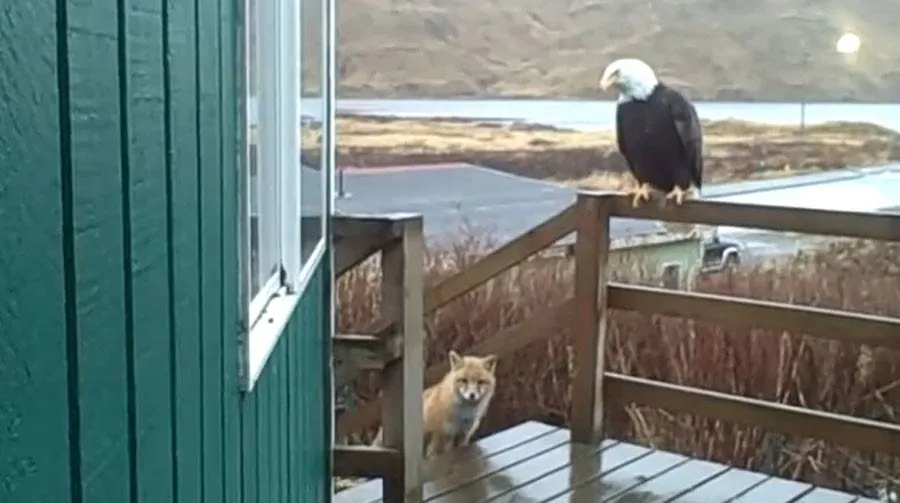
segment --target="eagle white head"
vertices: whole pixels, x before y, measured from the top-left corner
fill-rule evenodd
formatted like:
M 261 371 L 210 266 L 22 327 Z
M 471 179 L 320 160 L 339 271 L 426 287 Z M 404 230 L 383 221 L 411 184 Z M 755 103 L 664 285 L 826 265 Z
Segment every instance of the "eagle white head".
M 619 92 L 619 101 L 644 100 L 653 92 L 659 81 L 654 71 L 648 64 L 641 60 L 632 58 L 623 58 L 611 62 L 605 69 L 599 82 L 599 87 L 604 91 L 614 86 Z

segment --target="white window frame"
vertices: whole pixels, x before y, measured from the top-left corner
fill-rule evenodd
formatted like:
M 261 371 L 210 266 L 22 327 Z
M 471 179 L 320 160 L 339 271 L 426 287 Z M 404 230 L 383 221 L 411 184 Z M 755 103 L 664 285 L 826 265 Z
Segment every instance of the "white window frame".
M 328 216 L 331 206 L 329 196 L 333 166 L 333 155 L 326 155 L 333 142 L 333 91 L 330 80 L 322 79 L 321 87 L 322 147 L 321 166 L 321 233 L 311 255 L 303 262 L 301 242 L 301 177 L 300 173 L 301 63 L 301 0 L 256 0 L 257 16 L 256 70 L 260 73 L 255 105 L 247 98 L 246 125 L 254 124 L 257 130 L 258 173 L 262 173 L 266 166 L 276 166 L 275 176 L 257 183 L 265 184 L 260 197 L 275 199 L 278 210 L 274 227 L 277 233 L 279 269 L 267 279 L 256 294 L 251 296 L 250 233 L 250 208 L 249 133 L 240 136 L 246 138 L 239 180 L 239 229 L 241 270 L 239 287 L 241 303 L 239 309 L 243 323 L 240 342 L 242 390 L 252 391 L 298 304 L 311 278 L 325 256 Z M 326 31 L 323 23 L 322 36 L 323 76 L 330 75 L 325 52 L 331 50 L 325 42 Z M 244 68 L 245 98 L 250 76 L 247 54 L 242 54 L 240 64 Z M 244 52 L 249 51 L 249 30 L 245 29 L 243 41 Z M 244 0 L 245 19 L 249 22 L 249 2 Z M 270 267 L 260 259 L 259 267 Z M 327 20 L 323 11 L 322 22 Z

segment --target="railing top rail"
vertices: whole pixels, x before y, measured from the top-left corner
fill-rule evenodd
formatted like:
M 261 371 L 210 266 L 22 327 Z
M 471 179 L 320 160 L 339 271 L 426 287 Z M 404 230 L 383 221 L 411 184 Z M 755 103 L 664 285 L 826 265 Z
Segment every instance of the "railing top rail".
M 402 225 L 406 222 L 414 220 L 424 220 L 423 214 L 418 213 L 342 213 L 334 214 L 333 221 L 333 232 L 335 238 L 357 238 L 364 235 L 389 233 L 389 237 L 400 237 L 402 230 Z
M 605 191 L 579 191 L 579 198 L 601 198 L 610 216 L 710 225 L 720 225 L 777 231 L 891 241 L 900 241 L 900 215 L 883 213 L 824 210 L 703 200 L 686 200 L 680 208 L 671 203 L 664 207 L 654 202 L 645 202 L 637 208 L 632 207 L 631 198 L 621 193 Z
M 539 252 L 546 249 L 575 230 L 575 205 L 572 204 L 541 223 L 525 232 L 484 256 L 464 270 L 458 272 L 425 292 L 425 313 L 431 312 L 447 304 L 453 300 L 480 286 Z

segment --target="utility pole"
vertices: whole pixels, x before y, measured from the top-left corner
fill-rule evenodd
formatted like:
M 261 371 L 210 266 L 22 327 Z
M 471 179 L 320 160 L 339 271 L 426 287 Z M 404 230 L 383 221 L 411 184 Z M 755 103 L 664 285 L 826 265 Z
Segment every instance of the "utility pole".
M 811 54 L 808 48 L 804 48 L 802 59 L 801 67 L 804 73 L 801 83 L 800 117 L 800 132 L 805 135 L 806 112 L 808 87 L 807 83 L 809 74 L 812 69 L 810 64 L 811 60 Z
M 337 174 L 337 185 L 338 191 L 337 198 L 343 198 L 347 196 L 344 190 L 344 171 L 342 166 L 336 166 Z

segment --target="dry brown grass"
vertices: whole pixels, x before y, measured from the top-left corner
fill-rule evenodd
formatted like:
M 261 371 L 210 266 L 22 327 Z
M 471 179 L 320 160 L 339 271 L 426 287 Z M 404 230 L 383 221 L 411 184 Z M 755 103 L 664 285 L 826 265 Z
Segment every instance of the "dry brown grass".
M 341 149 L 379 149 L 409 153 L 449 153 L 486 150 L 503 151 L 520 151 L 590 147 L 604 149 L 615 148 L 615 134 L 612 130 L 587 132 L 536 125 L 497 125 L 450 119 L 417 119 L 356 116 L 340 116 L 337 122 L 337 133 Z M 704 133 L 709 156 L 728 155 L 734 145 L 747 143 L 749 139 L 756 142 L 775 145 L 798 142 L 799 132 L 796 127 L 763 124 L 736 120 L 704 122 Z M 805 141 L 827 145 L 850 145 L 859 146 L 874 139 L 898 139 L 897 132 L 872 124 L 855 122 L 834 122 L 806 127 Z
M 614 311 L 608 335 L 607 370 L 663 381 L 896 423 L 900 412 L 900 355 L 896 351 L 823 341 L 797 334 L 729 329 L 706 323 Z M 876 480 L 900 474 L 900 459 L 865 455 L 811 439 L 792 438 L 733 424 L 642 407 L 610 412 L 608 419 L 613 436 L 721 462 L 852 491 L 868 490 Z M 801 256 L 779 265 L 698 279 L 699 291 L 900 316 L 900 246 L 859 242 L 843 242 L 824 252 Z M 427 365 L 444 359 L 449 349 L 462 350 L 528 318 L 532 312 L 562 301 L 573 292 L 571 262 L 545 261 L 517 268 L 427 317 Z M 570 399 L 571 345 L 569 330 L 565 327 L 514 355 L 501 358 L 498 391 L 481 433 L 487 434 L 530 418 L 561 424 L 567 423 Z M 353 333 L 372 323 L 378 300 L 377 275 L 365 264 L 338 281 L 339 329 Z M 484 246 L 484 241 L 471 237 L 451 248 L 431 253 L 427 275 L 427 284 L 433 285 L 468 265 Z M 656 280 L 638 269 L 615 271 L 618 280 L 644 283 Z M 356 393 L 362 401 L 377 392 L 377 379 L 360 378 Z
M 590 188 L 624 188 L 631 183 L 623 160 L 617 151 L 613 132 L 581 132 L 536 125 L 511 125 L 481 124 L 459 119 L 401 119 L 377 117 L 343 116 L 338 119 L 338 164 L 357 167 L 452 162 L 469 162 L 528 177 L 550 179 Z M 704 128 L 706 146 L 704 179 L 705 183 L 791 175 L 801 173 L 879 164 L 900 160 L 900 134 L 873 124 L 848 122 L 835 122 L 809 126 L 803 134 L 791 127 L 731 120 L 705 123 Z M 307 141 L 304 154 L 313 163 L 318 155 L 314 141 Z M 311 139 L 316 132 L 306 131 Z

